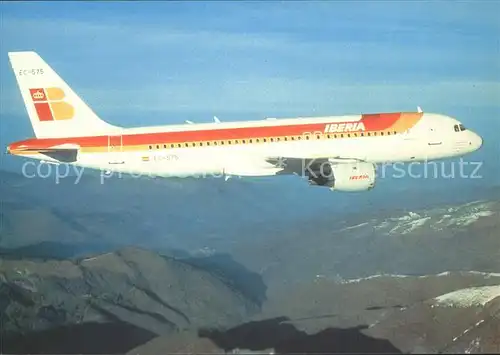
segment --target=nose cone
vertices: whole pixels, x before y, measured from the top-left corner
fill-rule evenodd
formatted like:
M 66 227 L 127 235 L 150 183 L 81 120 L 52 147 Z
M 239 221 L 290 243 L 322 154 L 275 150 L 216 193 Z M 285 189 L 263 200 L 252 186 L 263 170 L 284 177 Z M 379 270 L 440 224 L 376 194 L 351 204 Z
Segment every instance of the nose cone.
M 482 138 L 477 134 L 472 132 L 471 131 L 471 136 L 469 142 L 470 147 L 472 151 L 475 151 L 482 147 L 483 142 Z

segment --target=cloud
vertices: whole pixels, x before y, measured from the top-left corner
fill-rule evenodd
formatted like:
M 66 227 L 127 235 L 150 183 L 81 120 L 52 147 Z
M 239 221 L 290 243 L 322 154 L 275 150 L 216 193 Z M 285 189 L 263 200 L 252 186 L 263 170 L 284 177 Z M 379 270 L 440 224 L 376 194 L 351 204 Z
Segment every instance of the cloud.
M 136 111 L 138 115 L 144 112 L 225 112 L 239 114 L 252 112 L 261 115 L 293 114 L 298 115 L 413 109 L 417 105 L 439 109 L 446 105 L 499 106 L 500 64 L 497 60 L 498 42 L 490 42 L 496 28 L 488 11 L 460 4 L 423 7 L 417 4 L 386 6 L 366 2 L 371 11 L 361 10 L 343 3 L 316 3 L 247 4 L 179 5 L 158 4 L 159 8 L 183 10 L 160 15 L 152 10 L 145 15 L 139 5 L 128 3 L 127 11 L 115 11 L 126 7 L 109 4 L 104 15 L 96 11 L 101 5 L 84 6 L 71 17 L 56 18 L 61 13 L 46 11 L 36 19 L 24 11 L 11 11 L 3 15 L 2 28 L 3 49 L 12 50 L 36 49 L 62 77 L 99 113 L 114 115 Z M 0 114 L 26 114 L 5 55 L 1 57 L 2 94 Z M 478 15 L 467 19 L 466 13 Z
M 252 78 L 239 82 L 217 82 L 202 84 L 190 83 L 182 85 L 172 84 L 157 85 L 143 88 L 126 87 L 112 90 L 100 89 L 97 83 L 94 87 L 74 88 L 95 111 L 104 117 L 135 114 L 143 119 L 143 124 L 149 124 L 147 113 L 176 113 L 175 121 L 180 122 L 185 118 L 181 115 L 194 112 L 219 113 L 232 114 L 232 120 L 249 113 L 260 114 L 256 119 L 277 115 L 321 115 L 387 111 L 414 110 L 419 105 L 430 110 L 440 110 L 441 107 L 463 105 L 469 107 L 500 106 L 500 83 L 494 82 L 438 82 L 418 85 L 404 84 L 387 84 L 365 85 L 341 84 L 325 81 L 312 82 L 308 80 L 264 77 Z M 1 114 L 24 115 L 24 107 L 18 93 L 9 91 L 7 95 L 1 95 Z M 168 124 L 168 115 L 162 119 Z
M 6 48 L 18 46 L 22 43 L 26 43 L 25 47 L 34 48 L 39 47 L 58 48 L 58 57 L 77 57 L 82 53 L 114 58 L 144 59 L 140 53 L 145 53 L 167 63 L 182 61 L 187 62 L 204 57 L 209 59 L 216 58 L 224 63 L 243 61 L 248 64 L 253 57 L 256 63 L 287 67 L 316 66 L 342 69 L 350 71 L 362 69 L 375 69 L 422 68 L 440 69 L 444 65 L 451 65 L 450 60 L 468 65 L 472 68 L 486 64 L 500 66 L 495 60 L 477 51 L 477 38 L 460 29 L 448 30 L 436 33 L 431 26 L 411 26 L 405 23 L 386 23 L 379 21 L 364 25 L 361 18 L 354 22 L 343 19 L 334 21 L 335 26 L 318 20 L 312 28 L 317 32 L 312 33 L 307 25 L 302 32 L 293 29 L 288 31 L 275 31 L 271 22 L 268 28 L 233 31 L 226 29 L 206 29 L 202 26 L 187 28 L 166 23 L 141 23 L 111 20 L 106 23 L 80 20 L 27 19 L 6 17 L 3 21 L 2 28 Z M 300 25 L 311 24 L 311 17 L 306 17 Z M 71 48 L 71 51 L 61 51 L 62 48 Z M 457 40 L 461 41 L 461 45 L 456 45 Z M 441 37 L 441 41 L 432 40 Z M 466 44 L 468 51 L 463 51 Z
M 435 106 L 455 104 L 466 101 L 468 106 L 482 106 L 494 104 L 499 105 L 500 83 L 490 82 L 475 83 L 463 82 L 441 82 L 419 85 L 402 84 L 346 85 L 323 81 L 311 82 L 307 80 L 279 78 L 255 78 L 241 83 L 230 82 L 206 86 L 202 85 L 188 85 L 183 87 L 166 85 L 139 92 L 133 90 L 116 93 L 110 97 L 109 108 L 123 109 L 122 98 L 139 110 L 150 111 L 202 111 L 207 110 L 217 112 L 250 112 L 254 111 L 269 112 L 296 112 L 305 116 L 310 112 L 333 112 L 339 114 L 364 107 L 381 110 L 393 109 L 412 110 L 417 105 Z M 89 92 L 89 96 L 104 97 L 105 92 Z

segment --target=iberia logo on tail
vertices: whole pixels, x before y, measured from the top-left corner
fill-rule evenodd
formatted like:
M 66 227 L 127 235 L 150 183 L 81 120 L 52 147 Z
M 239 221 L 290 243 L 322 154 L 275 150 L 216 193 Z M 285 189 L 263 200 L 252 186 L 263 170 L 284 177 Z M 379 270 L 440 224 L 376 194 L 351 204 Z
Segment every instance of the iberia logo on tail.
M 70 104 L 64 101 L 65 95 L 64 91 L 62 89 L 55 87 L 50 88 L 36 88 L 30 89 L 30 94 L 35 106 L 38 117 L 40 121 L 68 120 L 74 117 L 74 107 Z

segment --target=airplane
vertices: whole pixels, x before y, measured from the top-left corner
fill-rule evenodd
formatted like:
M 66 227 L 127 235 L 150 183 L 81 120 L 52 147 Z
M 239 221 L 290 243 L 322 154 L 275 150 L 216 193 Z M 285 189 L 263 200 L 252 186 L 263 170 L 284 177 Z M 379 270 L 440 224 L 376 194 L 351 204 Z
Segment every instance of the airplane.
M 365 191 L 374 188 L 376 177 L 376 164 L 433 160 L 461 156 L 481 148 L 482 138 L 453 117 L 441 114 L 423 112 L 420 107 L 414 112 L 365 113 L 353 115 L 285 118 L 267 118 L 263 120 L 222 122 L 214 116 L 214 122 L 193 124 L 190 120 L 183 124 L 129 128 L 112 125 L 99 118 L 91 109 L 35 51 L 8 52 L 8 56 L 36 137 L 9 144 L 7 151 L 13 155 L 36 159 L 55 164 L 69 164 L 109 172 L 151 175 L 159 177 L 224 176 L 226 180 L 232 176 L 269 176 L 292 174 L 304 177 L 312 185 L 323 186 L 335 191 Z

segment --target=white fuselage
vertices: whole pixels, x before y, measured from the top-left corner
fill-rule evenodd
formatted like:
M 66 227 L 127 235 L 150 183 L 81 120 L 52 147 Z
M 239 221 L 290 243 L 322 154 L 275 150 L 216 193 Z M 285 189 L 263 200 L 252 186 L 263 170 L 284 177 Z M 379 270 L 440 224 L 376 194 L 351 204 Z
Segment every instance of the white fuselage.
M 332 123 L 359 120 L 359 116 L 347 116 L 285 119 L 258 121 L 185 125 L 123 129 L 108 135 L 108 147 L 99 151 L 82 148 L 73 164 L 84 167 L 116 172 L 162 176 L 221 175 L 262 176 L 275 174 L 281 169 L 265 160 L 270 157 L 281 157 L 305 159 L 326 158 L 362 161 L 374 163 L 422 161 L 458 156 L 474 151 L 482 145 L 481 138 L 470 130 L 457 131 L 453 128 L 460 123 L 451 117 L 435 114 L 422 114 L 421 118 L 410 128 L 404 131 L 392 131 L 375 133 L 368 136 L 361 131 L 353 129 L 352 134 L 344 130 L 343 136 L 330 127 Z M 156 144 L 136 145 L 132 150 L 126 145 L 127 137 L 131 135 L 167 132 L 186 132 L 200 130 L 206 131 L 247 127 L 271 127 L 302 124 L 320 124 L 325 127 L 323 131 L 301 132 L 301 138 L 296 137 L 292 140 L 283 138 L 256 142 L 255 137 L 250 144 L 249 139 L 230 142 L 223 139 L 210 141 L 212 143 L 185 142 L 173 144 Z M 49 161 L 57 161 L 42 153 L 24 154 L 24 156 Z

